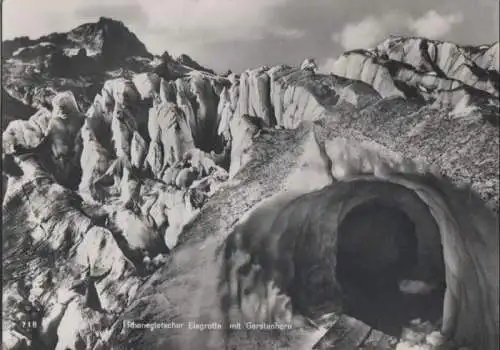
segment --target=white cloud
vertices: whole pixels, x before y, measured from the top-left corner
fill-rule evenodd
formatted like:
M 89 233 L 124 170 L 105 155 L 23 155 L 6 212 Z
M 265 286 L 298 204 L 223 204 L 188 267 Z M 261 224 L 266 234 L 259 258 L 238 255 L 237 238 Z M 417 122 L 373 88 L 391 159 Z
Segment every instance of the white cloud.
M 332 40 L 341 44 L 345 50 L 349 50 L 365 48 L 369 48 L 375 46 L 390 34 L 393 34 L 401 28 L 408 19 L 408 15 L 398 12 L 391 12 L 381 17 L 369 16 L 356 23 L 349 23 L 343 28 L 341 32 L 334 33 L 332 36 Z
M 399 34 L 410 31 L 419 36 L 435 39 L 440 38 L 449 33 L 453 25 L 463 22 L 464 16 L 460 13 L 447 14 L 443 15 L 434 10 L 430 10 L 421 17 L 416 19 L 413 18 L 408 14 L 400 12 L 391 12 L 381 17 L 369 16 L 359 22 L 346 24 L 342 31 L 332 34 L 332 40 L 341 44 L 345 50 L 349 50 L 372 47 L 376 45 L 391 34 Z
M 268 36 L 273 36 L 288 39 L 298 39 L 303 34 L 298 30 L 285 28 L 278 25 L 273 10 L 277 7 L 286 3 L 291 0 L 254 0 L 250 1 L 244 0 L 169 0 L 165 1 L 151 0 L 140 0 L 142 9 L 149 19 L 150 30 L 145 32 L 141 36 L 152 52 L 158 53 L 167 46 L 171 52 L 192 52 L 211 43 L 238 41 L 239 42 L 260 40 Z
M 409 23 L 409 28 L 414 31 L 416 35 L 432 39 L 436 39 L 440 38 L 444 36 L 451 31 L 453 25 L 463 22 L 464 18 L 463 14 L 459 13 L 455 13 L 446 15 L 442 15 L 438 13 L 434 10 L 430 10 L 420 18 L 414 20 Z
M 377 18 L 370 16 L 358 23 L 346 25 L 340 33 L 333 33 L 332 39 L 342 45 L 344 49 L 349 50 L 363 48 L 367 48 L 377 43 L 386 33 L 384 26 Z
M 224 40 L 248 40 L 259 39 L 266 33 L 266 29 L 273 21 L 273 15 L 272 10 L 289 0 L 275 0 L 271 1 L 265 0 L 175 0 L 166 1 L 150 0 L 141 0 L 140 4 L 150 20 L 150 25 L 157 30 L 165 31 L 180 39 L 187 37 L 191 39 L 198 38 L 204 42 L 212 42 Z
M 306 33 L 305 31 L 297 29 L 291 28 L 287 28 L 279 26 L 270 29 L 270 33 L 275 36 L 280 38 L 293 40 L 294 39 L 299 39 L 305 37 Z

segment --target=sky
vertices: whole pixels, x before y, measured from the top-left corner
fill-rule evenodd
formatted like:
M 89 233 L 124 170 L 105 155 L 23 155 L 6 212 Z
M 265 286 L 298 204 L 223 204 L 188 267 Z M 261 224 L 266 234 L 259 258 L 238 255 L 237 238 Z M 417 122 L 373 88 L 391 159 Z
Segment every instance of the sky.
M 84 23 L 97 21 L 100 15 L 120 20 L 144 42 L 150 52 L 161 55 L 165 50 L 175 56 L 185 53 L 200 63 L 219 72 L 230 70 L 240 72 L 248 68 L 282 63 L 299 64 L 304 58 L 314 58 L 325 71 L 339 55 L 348 50 L 373 47 L 392 34 L 420 36 L 468 45 L 488 44 L 498 40 L 499 0 L 281 0 L 36 0 L 2 0 L 2 18 L 3 40 L 25 35 L 35 38 L 53 32 L 64 32 Z

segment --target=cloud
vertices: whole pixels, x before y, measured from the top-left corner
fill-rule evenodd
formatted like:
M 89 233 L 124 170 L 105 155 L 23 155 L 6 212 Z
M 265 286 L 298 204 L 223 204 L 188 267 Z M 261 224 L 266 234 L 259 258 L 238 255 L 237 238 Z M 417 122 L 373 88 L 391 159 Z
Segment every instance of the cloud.
M 278 21 L 279 7 L 287 4 L 290 0 L 254 0 L 250 1 L 244 0 L 169 0 L 165 1 L 151 0 L 141 0 L 142 11 L 147 15 L 149 21 L 147 30 L 141 29 L 140 37 L 144 40 L 150 50 L 155 53 L 159 53 L 167 47 L 169 51 L 180 53 L 185 52 L 198 52 L 202 47 L 205 51 L 207 46 L 223 43 L 246 42 L 252 46 L 251 42 L 258 42 L 270 37 L 285 39 L 298 39 L 304 34 L 299 30 L 287 28 L 280 25 Z
M 370 16 L 358 23 L 346 25 L 341 33 L 334 33 L 332 37 L 334 41 L 339 43 L 347 50 L 362 48 L 366 48 L 374 45 L 381 37 L 385 36 L 385 29 L 382 24 L 377 18 Z
M 332 36 L 332 40 L 340 44 L 345 50 L 349 50 L 372 47 L 376 45 L 384 39 L 390 34 L 395 34 L 399 29 L 403 27 L 408 18 L 408 15 L 400 12 L 391 12 L 381 17 L 369 16 L 359 22 L 347 24 L 341 31 L 333 34 Z
M 419 36 L 435 39 L 441 38 L 450 32 L 453 25 L 462 23 L 465 17 L 460 13 L 455 13 L 442 15 L 434 10 L 430 10 L 421 17 L 416 19 L 406 13 L 394 11 L 380 17 L 372 16 L 367 16 L 362 21 L 347 24 L 340 32 L 336 32 L 332 36 L 333 41 L 340 44 L 345 50 L 349 50 L 372 47 L 376 45 L 391 34 L 415 34 Z
M 461 23 L 464 21 L 464 16 L 460 13 L 455 13 L 446 15 L 442 15 L 438 13 L 434 10 L 430 10 L 421 17 L 417 19 L 410 22 L 409 27 L 416 35 L 432 39 L 436 39 L 441 38 L 450 32 L 453 25 Z
M 392 34 L 398 35 L 407 35 L 411 34 L 432 39 L 438 39 L 447 35 L 451 30 L 453 26 L 461 23 L 465 20 L 463 14 L 459 13 L 455 13 L 441 14 L 434 10 L 429 10 L 420 17 L 414 18 L 408 13 L 396 11 L 380 16 L 371 15 L 364 18 L 360 21 L 346 24 L 341 31 L 332 34 L 331 39 L 336 43 L 340 44 L 344 50 L 364 49 L 373 48 Z M 331 72 L 336 59 L 331 57 L 325 59 L 323 64 L 319 67 L 321 72 Z
M 143 7 L 143 11 L 148 15 L 151 27 L 158 31 L 169 33 L 169 37 L 175 40 L 198 40 L 204 42 L 217 42 L 227 40 L 252 40 L 261 39 L 267 32 L 267 28 L 274 23 L 274 10 L 290 0 L 254 0 L 250 1 L 244 0 L 172 0 L 168 1 L 148 0 L 139 1 Z
M 101 0 L 55 0 L 45 1 L 23 0 L 4 0 L 2 5 L 3 15 L 3 34 L 5 39 L 10 39 L 19 36 L 25 35 L 35 38 L 54 32 L 62 32 L 67 31 L 83 23 L 95 21 L 99 16 L 107 16 L 122 20 L 126 19 L 131 22 L 137 22 L 140 16 L 144 16 L 140 3 L 136 0 L 106 0 L 105 3 Z M 141 18 L 141 25 L 145 19 Z
M 287 28 L 280 26 L 275 27 L 270 29 L 270 34 L 275 36 L 276 37 L 284 39 L 288 39 L 292 40 L 296 39 L 300 39 L 306 36 L 306 32 L 302 30 L 298 29 L 291 28 Z

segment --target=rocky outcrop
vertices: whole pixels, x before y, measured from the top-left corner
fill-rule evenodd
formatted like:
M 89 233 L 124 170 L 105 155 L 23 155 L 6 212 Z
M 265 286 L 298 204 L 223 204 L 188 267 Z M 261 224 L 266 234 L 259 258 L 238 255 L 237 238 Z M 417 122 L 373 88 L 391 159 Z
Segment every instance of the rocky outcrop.
M 2 86 L 11 96 L 27 105 L 37 108 L 50 106 L 52 98 L 59 92 L 70 91 L 74 94 L 81 109 L 85 110 L 91 105 L 93 97 L 99 92 L 105 80 L 110 78 L 114 70 L 121 69 L 121 76 L 134 72 L 139 72 L 149 65 L 153 57 L 147 50 L 142 42 L 120 22 L 107 18 L 101 18 L 98 22 L 84 24 L 66 33 L 56 33 L 36 39 L 28 39 L 7 41 L 2 44 L 6 50 L 2 58 Z
M 181 64 L 189 67 L 198 71 L 203 71 L 211 74 L 215 74 L 216 73 L 212 70 L 202 66 L 197 62 L 194 60 L 189 56 L 185 54 L 181 54 L 180 56 L 176 58 L 176 61 Z
M 187 227 L 181 237 L 181 244 L 166 270 L 159 273 L 139 293 L 136 305 L 132 305 L 124 315 L 123 319 L 164 319 L 181 324 L 194 318 L 202 323 L 225 318 L 229 322 L 277 322 L 304 324 L 303 316 L 311 317 L 318 322 L 317 316 L 329 310 L 313 311 L 322 304 L 325 296 L 329 301 L 331 311 L 343 306 L 339 298 L 335 303 L 337 281 L 332 280 L 332 293 L 320 295 L 331 274 L 310 273 L 308 269 L 329 267 L 328 272 L 335 266 L 334 253 L 325 250 L 328 242 L 335 246 L 334 222 L 341 223 L 343 215 L 365 198 L 389 196 L 400 202 L 399 207 L 410 212 L 413 221 L 424 226 L 415 228 L 421 234 L 422 254 L 421 278 L 445 278 L 438 273 L 445 270 L 448 288 L 444 309 L 446 321 L 442 330 L 460 343 L 475 342 L 485 348 L 493 348 L 498 342 L 498 316 L 492 307 L 496 288 L 493 276 L 498 266 L 494 261 L 498 248 L 498 240 L 494 226 L 496 217 L 470 189 L 458 189 L 446 179 L 432 173 L 425 164 L 409 160 L 367 140 L 360 134 L 349 131 L 337 122 L 299 127 L 296 131 L 272 131 L 259 137 L 252 149 L 252 159 L 220 193 L 216 194 L 204 208 L 204 214 Z M 225 335 L 223 331 L 200 332 L 195 335 L 185 329 L 143 333 L 133 344 L 155 348 L 165 346 L 188 349 L 193 347 L 218 348 L 223 344 L 243 347 L 251 343 L 267 349 L 277 345 L 293 348 L 322 330 L 310 326 L 300 332 L 282 332 L 275 338 L 267 332 L 240 331 Z M 465 239 L 485 243 L 478 248 L 489 252 L 474 263 L 463 260 L 458 255 L 481 256 Z M 180 306 L 186 312 L 172 318 L 171 307 L 159 302 L 160 296 L 167 298 L 170 305 Z M 209 221 L 220 210 L 238 223 L 235 227 L 232 219 L 216 222 Z M 467 309 L 473 295 L 480 295 L 485 305 Z M 467 289 L 476 278 L 487 284 L 487 288 Z M 183 281 L 166 279 L 165 275 L 178 269 L 183 272 L 176 275 Z M 301 242 L 292 254 L 288 246 L 296 239 Z M 114 346 L 131 339 L 126 335 L 116 338 Z M 295 171 L 303 167 L 310 170 L 299 177 Z M 445 246 L 444 259 L 440 256 L 440 243 Z M 277 246 L 270 242 L 280 238 L 280 231 L 284 235 Z M 143 312 L 142 304 L 157 305 Z M 322 177 L 310 183 L 311 173 Z M 311 283 L 320 283 L 323 287 L 310 289 Z M 195 290 L 188 299 L 182 291 Z M 275 198 L 260 204 L 262 196 Z M 226 254 L 221 252 L 221 241 L 225 241 Z M 358 174 L 364 174 L 359 180 L 348 180 Z M 307 297 L 301 300 L 299 284 Z M 286 286 L 291 279 L 295 282 L 289 291 Z M 272 196 L 288 189 L 288 195 Z M 295 270 L 283 270 L 291 263 Z M 298 304 L 311 311 L 299 311 Z M 244 291 L 244 295 L 233 295 L 237 290 Z M 301 276 L 306 279 L 302 285 L 297 280 Z M 325 206 L 318 203 L 325 195 Z M 475 233 L 473 238 L 461 230 Z M 306 181 L 314 187 L 303 188 Z M 241 271 L 237 279 L 232 272 Z M 324 253 L 310 254 L 315 249 Z M 484 219 L 476 221 L 476 215 Z M 296 160 L 304 159 L 305 164 Z M 481 277 L 483 273 L 491 277 Z
M 123 80 L 108 81 L 102 91 L 102 97 L 98 94 L 93 106 L 87 114 L 87 121 L 82 130 L 84 141 L 82 163 L 95 164 L 84 169 L 79 191 L 89 193 L 93 199 L 106 198 L 115 193 L 121 193 L 122 201 L 139 201 L 138 193 L 141 182 L 139 178 L 151 173 L 151 181 L 156 181 L 180 188 L 188 188 L 196 180 L 208 176 L 210 171 L 195 164 L 189 172 L 191 165 L 184 157 L 187 151 L 197 152 L 194 137 L 199 129 L 192 130 L 185 113 L 177 104 L 160 99 L 160 79 L 154 75 L 141 75 L 134 78 L 137 88 L 130 82 Z M 98 194 L 107 178 L 111 179 L 113 184 L 105 194 Z M 196 115 L 190 115 L 196 125 Z M 203 157 L 211 157 L 198 150 Z M 152 105 L 145 103 L 153 98 Z M 109 138 L 114 141 L 109 144 Z M 156 227 L 163 226 L 161 222 Z
M 431 150 L 431 145 L 428 151 L 436 155 L 431 159 L 427 159 L 428 164 L 434 164 L 445 172 L 449 177 L 465 183 L 469 182 L 471 170 L 484 174 L 496 168 L 493 158 L 480 166 L 481 170 L 474 165 L 479 153 L 463 151 L 462 155 L 471 154 L 470 158 L 459 157 L 463 163 L 450 169 L 449 160 L 457 158 L 444 150 L 458 148 L 460 143 L 466 147 L 473 147 L 480 153 L 483 146 L 471 139 L 464 143 L 460 132 L 453 134 L 445 130 L 470 130 L 477 127 L 477 134 L 484 135 L 484 139 L 494 139 L 497 132 L 494 128 L 482 124 L 481 120 L 484 116 L 479 109 L 467 107 L 467 103 L 457 104 L 453 110 L 421 105 L 418 101 L 406 103 L 404 98 L 383 98 L 367 84 L 354 82 L 335 76 L 319 76 L 312 77 L 310 72 L 291 68 L 278 66 L 267 71 L 271 78 L 271 98 L 258 99 L 250 97 L 251 104 L 259 105 L 271 101 L 266 109 L 274 111 L 276 123 L 271 125 L 294 129 L 301 122 L 307 120 L 332 119 L 347 118 L 341 114 L 360 116 L 348 119 L 352 130 L 359 123 L 360 132 L 374 141 L 388 146 L 394 143 L 394 136 L 402 140 L 397 143 L 412 145 L 422 133 L 419 128 L 431 123 L 433 132 L 438 133 L 442 148 Z M 244 158 L 245 150 L 256 131 L 238 116 L 242 116 L 238 107 L 233 111 L 231 101 L 237 99 L 239 107 L 246 102 L 240 102 L 244 95 L 237 89 L 233 89 L 231 95 L 227 89 L 222 95 L 219 106 L 219 114 L 222 121 L 218 132 L 232 135 L 232 155 L 231 174 L 235 174 L 240 166 L 246 162 L 237 160 Z M 495 192 L 498 185 L 496 181 L 492 179 L 490 190 L 481 190 L 485 199 L 496 198 Z M 410 159 L 419 156 L 419 151 L 410 151 L 406 146 L 404 152 Z M 379 138 L 385 133 L 392 134 L 385 142 Z M 265 115 L 256 114 L 265 124 L 268 120 Z M 495 144 L 491 144 L 490 154 L 494 154 Z M 411 115 L 411 123 L 402 122 Z M 445 127 L 444 120 L 448 120 L 451 124 Z M 244 86 L 240 91 L 246 91 Z
M 333 69 L 334 74 L 351 79 L 355 79 L 363 81 L 374 87 L 383 97 L 401 97 L 405 96 L 403 92 L 398 89 L 393 81 L 388 68 L 378 64 L 374 57 L 369 55 L 368 51 L 366 55 L 354 52 L 348 56 L 345 54 L 335 62 Z M 362 70 L 358 69 L 363 66 Z
M 148 127 L 151 138 L 147 159 L 148 163 L 156 177 L 161 179 L 167 167 L 171 167 L 180 160 L 184 153 L 195 147 L 191 130 L 185 115 L 175 104 L 169 102 L 156 105 L 151 109 L 151 113 L 149 117 L 149 123 Z
M 14 304 L 4 314 L 4 320 L 10 320 L 5 329 L 16 327 L 24 331 L 32 347 L 40 349 L 57 345 L 61 349 L 64 345 L 75 346 L 64 342 L 64 338 L 68 336 L 68 320 L 82 313 L 92 318 L 100 319 L 99 312 L 88 310 L 85 300 L 81 300 L 78 294 L 68 289 L 70 285 L 79 279 L 79 266 L 90 264 L 92 268 L 102 268 L 108 271 L 108 277 L 97 286 L 97 293 L 103 307 L 110 312 L 116 312 L 122 305 L 113 290 L 117 286 L 125 287 L 123 296 L 128 299 L 133 291 L 132 286 L 138 282 L 136 278 L 131 277 L 124 280 L 124 276 L 130 273 L 130 265 L 118 247 L 111 232 L 103 228 L 105 214 L 99 206 L 88 205 L 79 195 L 55 182 L 42 166 L 38 155 L 32 155 L 16 156 L 22 175 L 10 175 L 8 190 L 4 200 L 4 275 L 4 296 Z M 29 304 L 34 312 L 18 311 L 16 305 Z M 38 325 L 41 329 L 23 327 L 23 320 Z M 88 327 L 90 321 L 86 320 L 79 328 Z
M 270 68 L 262 68 L 255 71 L 246 72 L 230 89 L 226 89 L 221 95 L 218 109 L 221 121 L 219 128 L 219 134 L 228 133 L 229 124 L 233 117 L 238 117 L 245 114 L 261 118 L 267 126 L 275 126 L 289 128 L 295 128 L 302 120 L 315 120 L 324 116 L 327 110 L 337 103 L 346 102 L 357 107 L 363 107 L 380 99 L 380 95 L 368 85 L 360 82 L 355 82 L 341 78 L 334 78 L 322 75 L 315 75 L 311 70 L 294 68 L 286 66 L 277 66 Z M 260 86 L 259 95 L 253 95 L 249 93 L 250 89 L 247 81 L 252 81 L 251 86 Z M 233 76 L 233 80 L 238 78 Z
M 427 40 L 420 38 L 404 38 L 392 37 L 377 47 L 378 54 L 388 56 L 389 59 L 407 64 L 421 71 L 428 72 L 433 72 L 439 77 L 455 80 L 476 88 L 498 96 L 498 84 L 493 76 L 484 73 L 498 71 L 495 67 L 496 63 L 493 62 L 495 47 L 499 46 L 497 43 L 486 48 L 480 48 L 477 52 L 473 54 L 465 48 L 459 46 L 451 43 Z M 480 67 L 476 67 L 476 61 L 482 62 Z
M 257 116 L 263 120 L 266 125 L 272 125 L 271 116 L 272 110 L 270 110 L 271 105 L 270 100 L 270 78 L 268 74 L 266 74 L 266 67 L 263 68 L 244 72 L 239 79 L 239 95 L 238 102 L 235 113 L 238 116 L 246 115 Z
M 191 128 L 196 147 L 206 151 L 221 149 L 221 143 L 217 136 L 217 130 L 219 122 L 217 113 L 218 99 L 218 94 L 221 90 L 220 86 L 227 84 L 224 79 L 214 79 L 200 73 L 192 73 L 187 79 L 177 80 L 176 85 L 177 96 L 176 100 L 177 104 L 184 112 Z
M 155 98 L 158 94 L 160 90 L 160 85 L 162 81 L 158 75 L 154 73 L 143 73 L 133 76 L 133 82 L 135 86 L 140 94 L 142 99 L 146 99 Z
M 52 173 L 59 182 L 71 188 L 78 185 L 80 169 L 78 165 L 79 161 L 79 154 L 78 149 L 80 145 L 78 138 L 80 129 L 83 122 L 83 116 L 79 110 L 74 97 L 70 92 L 57 94 L 53 101 L 53 111 L 42 110 L 33 115 L 28 121 L 18 120 L 11 122 L 5 131 L 3 143 L 4 154 L 11 155 L 15 153 L 27 153 L 35 151 L 42 155 L 44 166 L 52 170 Z
M 492 72 L 497 72 L 500 70 L 499 65 L 499 58 L 500 46 L 499 42 L 481 48 L 481 50 L 473 50 L 476 48 L 472 48 L 471 59 L 481 68 L 485 69 Z
M 95 23 L 85 24 L 80 26 L 71 31 L 68 35 L 69 40 L 79 44 L 90 53 L 96 53 L 102 56 L 103 63 L 108 64 L 113 64 L 130 57 L 149 57 L 153 56 L 147 50 L 144 44 L 138 39 L 136 35 L 129 31 L 122 22 L 114 20 L 110 18 L 102 17 Z
M 215 164 L 209 154 L 195 148 L 192 132 L 181 109 L 172 103 L 155 100 L 153 106 L 142 79 L 133 79 L 137 83 L 121 78 L 107 81 L 85 115 L 81 114 L 71 92 L 54 96 L 52 110 L 42 110 L 26 121 L 16 120 L 10 123 L 3 136 L 4 157 L 8 162 L 6 189 L 4 197 L 4 213 L 11 218 L 4 222 L 4 229 L 11 231 L 4 248 L 11 277 L 4 277 L 10 282 L 5 291 L 15 290 L 12 274 L 18 274 L 15 279 L 29 280 L 32 274 L 57 274 L 59 279 L 40 289 L 42 307 L 52 310 L 46 314 L 26 315 L 18 317 L 40 317 L 33 320 L 44 327 L 16 338 L 17 331 L 8 335 L 15 344 L 23 342 L 35 348 L 46 346 L 53 348 L 79 347 L 79 343 L 93 345 L 103 342 L 114 317 L 129 300 L 141 278 L 164 263 L 164 255 L 177 244 L 177 237 L 184 227 L 200 210 L 207 200 L 227 177 L 227 172 Z M 15 253 L 21 245 L 32 245 L 34 250 L 26 252 L 24 269 L 20 270 Z M 160 172 L 150 165 L 151 149 L 165 150 L 166 158 L 159 158 Z M 55 254 L 57 260 L 49 266 L 36 260 L 44 254 Z M 70 266 L 87 266 L 87 274 L 79 278 L 78 271 L 66 272 Z M 71 287 L 62 302 L 51 293 Z M 20 226 L 15 222 L 22 217 L 15 214 L 26 215 L 26 223 Z M 19 323 L 15 321 L 6 328 L 18 329 Z M 29 296 L 14 303 L 31 302 Z M 169 171 L 168 180 L 162 173 Z M 97 334 L 95 325 L 101 327 Z M 82 173 L 75 176 L 75 169 Z M 59 213 L 51 217 L 50 212 Z
M 6 129 L 9 123 L 14 120 L 23 119 L 36 113 L 36 109 L 26 105 L 12 97 L 2 88 L 2 121 L 1 119 L 2 132 Z
M 421 38 L 391 37 L 372 50 L 356 50 L 345 53 L 333 64 L 332 73 L 351 79 L 361 80 L 371 85 L 384 97 L 402 97 L 434 103 L 441 107 L 452 107 L 460 103 L 465 103 L 479 109 L 486 119 L 496 124 L 496 117 L 499 106 L 498 101 L 499 92 L 498 77 L 498 71 L 494 59 L 498 53 L 498 43 L 475 50 L 450 43 L 429 40 Z
M 213 79 L 218 79 L 211 70 L 199 68 L 192 59 L 184 55 L 177 61 L 168 56 L 162 58 L 156 57 L 149 53 L 142 42 L 121 22 L 104 17 L 93 23 L 86 23 L 66 33 L 56 33 L 36 39 L 21 38 L 3 42 L 2 71 L 2 86 L 9 95 L 26 105 L 36 108 L 50 108 L 52 99 L 58 92 L 71 91 L 75 96 L 81 110 L 86 110 L 92 105 L 94 96 L 100 92 L 105 81 L 117 78 L 131 79 L 136 73 L 155 72 L 165 79 L 173 81 L 199 69 Z M 9 109 L 7 114 L 16 112 Z
M 3 42 L 3 47 L 6 48 L 5 58 L 13 57 L 28 58 L 27 51 L 31 52 L 30 57 L 38 58 L 46 53 L 51 53 L 56 47 L 61 48 L 70 56 L 76 55 L 80 49 L 85 49 L 89 55 L 99 57 L 103 63 L 114 63 L 133 56 L 146 57 L 152 56 L 147 50 L 143 43 L 120 22 L 107 17 L 101 17 L 97 22 L 84 24 L 74 29 L 67 33 L 55 33 L 35 39 L 16 39 Z M 32 52 L 37 48 L 39 52 Z M 41 48 L 46 51 L 40 52 Z
M 6 129 L 3 135 L 3 151 L 8 154 L 11 154 L 15 152 L 17 148 L 21 147 L 28 150 L 37 148 L 42 142 L 44 138 L 52 115 L 50 111 L 46 110 L 40 110 L 31 116 L 27 121 L 19 119 L 12 122 Z

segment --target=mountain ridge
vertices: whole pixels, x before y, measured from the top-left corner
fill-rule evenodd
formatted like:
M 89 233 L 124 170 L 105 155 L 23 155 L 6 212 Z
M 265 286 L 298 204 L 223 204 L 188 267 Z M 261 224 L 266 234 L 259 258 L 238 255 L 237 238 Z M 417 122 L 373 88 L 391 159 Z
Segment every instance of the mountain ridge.
M 67 33 L 54 33 L 35 39 L 18 38 L 3 42 L 4 64 L 2 86 L 10 95 L 24 103 L 36 107 L 50 106 L 50 98 L 57 92 L 68 88 L 79 96 L 78 101 L 85 101 L 81 108 L 86 109 L 99 87 L 111 74 L 125 76 L 146 71 L 153 71 L 166 79 L 174 79 L 191 70 L 203 71 L 214 74 L 212 70 L 201 66 L 185 53 L 174 59 L 167 52 L 160 56 L 154 56 L 149 53 L 143 43 L 120 22 L 102 16 L 98 22 L 83 24 Z M 348 78 L 364 81 L 373 86 L 384 96 L 396 95 L 443 105 L 457 105 L 460 100 L 481 100 L 476 107 L 486 109 L 482 112 L 492 123 L 497 123 L 495 116 L 498 106 L 499 83 L 498 64 L 498 42 L 488 46 L 476 46 L 476 52 L 467 54 L 464 62 L 461 57 L 469 46 L 461 46 L 449 42 L 413 37 L 391 36 L 372 49 L 361 49 L 348 51 L 339 57 L 333 66 L 331 73 Z M 120 45 L 133 48 L 122 52 L 109 46 L 105 33 L 110 30 L 115 32 L 110 34 L 121 43 L 130 41 L 130 45 Z M 73 73 L 85 77 L 86 82 L 69 83 L 56 77 L 67 75 L 71 80 Z M 42 80 L 54 85 L 50 90 L 40 85 Z M 39 48 L 31 55 L 25 51 L 34 45 Z M 25 92 L 27 81 L 35 87 Z M 62 53 L 56 47 L 58 43 L 66 51 Z M 362 69 L 348 67 L 349 63 L 354 66 L 361 65 Z M 104 59 L 96 61 L 94 53 Z M 385 87 L 377 86 L 377 81 L 383 82 Z M 22 52 L 13 55 L 18 50 L 24 50 L 24 60 Z M 449 64 L 438 69 L 439 64 Z M 446 59 L 449 52 L 453 55 Z M 364 71 L 364 77 L 358 74 Z M 379 79 L 376 74 L 383 74 Z M 65 67 L 62 72 L 59 67 Z M 49 71 L 44 75 L 43 70 Z
M 15 52 L 23 47 L 37 45 L 45 42 L 55 44 L 67 49 L 75 48 L 76 49 L 84 48 L 91 52 L 95 50 L 94 54 L 104 54 L 100 52 L 104 47 L 99 45 L 109 45 L 109 40 L 108 36 L 118 38 L 128 46 L 132 46 L 129 55 L 135 55 L 149 57 L 153 56 L 148 51 L 143 43 L 125 26 L 123 22 L 106 17 L 100 17 L 97 22 L 90 22 L 82 24 L 66 33 L 61 32 L 44 35 L 36 39 L 32 39 L 28 37 L 21 37 L 8 40 L 2 41 L 2 46 L 3 56 L 8 58 L 13 56 Z
M 31 55 L 6 57 L 2 77 L 2 124 L 3 190 L 3 242 L 4 346 L 8 349 L 79 349 L 83 345 L 94 350 L 137 348 L 157 349 L 286 348 L 298 349 L 322 346 L 331 336 L 348 348 L 368 347 L 373 334 L 383 349 L 410 346 L 432 347 L 437 341 L 489 350 L 498 348 L 498 231 L 499 169 L 498 87 L 467 66 L 454 44 L 432 43 L 424 51 L 419 40 L 396 38 L 392 49 L 366 50 L 340 57 L 332 74 L 318 74 L 314 60 L 306 59 L 302 66 L 278 65 L 248 69 L 240 74 L 217 75 L 187 56 L 125 57 L 124 50 L 104 65 L 80 48 L 74 57 L 41 44 Z M 344 308 L 374 303 L 355 293 L 347 293 L 337 271 L 337 241 L 341 236 L 343 218 L 355 207 L 376 198 L 411 218 L 419 246 L 414 248 L 419 263 L 393 284 L 416 280 L 430 290 L 436 283 L 447 286 L 436 305 L 443 322 L 433 318 L 415 327 L 411 316 L 400 324 L 401 332 L 394 335 L 371 320 Z M 197 331 L 183 327 L 140 330 L 125 326 L 128 321 L 182 324 L 215 322 L 293 325 L 290 330 L 277 332 L 209 330 Z M 372 252 L 380 266 L 388 262 L 378 247 L 397 257 L 400 251 L 392 246 L 354 236 L 351 249 Z M 80 27 L 76 37 L 98 41 L 81 45 L 102 49 L 100 24 Z M 355 345 L 345 331 L 364 335 Z M 27 319 L 38 326 L 29 331 L 21 326 Z M 484 50 L 485 55 L 482 64 L 494 66 Z M 393 275 L 371 269 L 380 278 Z M 370 264 L 360 256 L 357 265 Z M 131 51 L 144 53 L 141 44 Z

